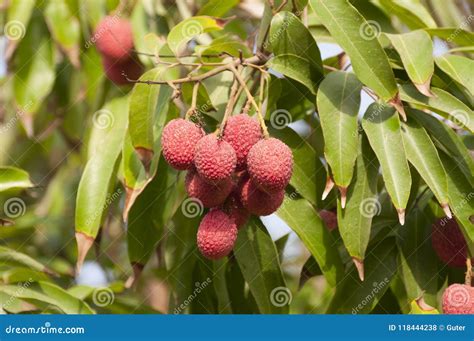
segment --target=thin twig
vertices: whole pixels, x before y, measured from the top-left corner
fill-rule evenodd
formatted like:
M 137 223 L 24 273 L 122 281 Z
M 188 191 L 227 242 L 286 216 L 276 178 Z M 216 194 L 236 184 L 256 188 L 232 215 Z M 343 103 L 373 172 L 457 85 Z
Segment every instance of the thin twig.
M 187 119 L 191 117 L 196 111 L 197 105 L 197 99 L 200 82 L 196 82 L 193 87 L 192 98 L 191 106 L 190 107 L 186 113 L 185 118 Z
M 237 98 L 239 87 L 239 82 L 237 78 L 238 77 L 234 77 L 233 85 L 232 85 L 230 93 L 229 98 L 222 121 L 218 130 L 218 136 L 220 137 L 224 131 L 225 125 L 229 117 L 233 111 Z M 237 71 L 237 72 L 241 72 L 241 68 Z

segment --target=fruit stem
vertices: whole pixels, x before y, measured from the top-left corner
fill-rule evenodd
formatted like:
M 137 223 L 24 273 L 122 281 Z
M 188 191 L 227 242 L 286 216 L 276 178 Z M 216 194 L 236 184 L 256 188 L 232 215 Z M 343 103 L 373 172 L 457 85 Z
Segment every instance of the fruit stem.
M 269 136 L 268 130 L 266 126 L 265 121 L 259 107 L 255 101 L 254 97 L 253 97 L 243 79 L 237 71 L 234 66 L 230 66 L 229 69 L 234 73 L 235 77 L 238 81 L 246 93 L 248 99 L 254 107 L 256 111 L 260 124 L 264 137 L 264 138 L 268 138 Z
M 239 94 L 240 94 L 239 89 L 239 83 L 236 77 L 234 77 L 234 80 L 231 89 L 229 97 L 229 100 L 226 107 L 223 119 L 217 133 L 218 138 L 220 138 L 221 137 L 225 127 L 227 121 L 233 111 L 234 107 L 235 104 Z
M 196 112 L 197 104 L 197 99 L 200 83 L 199 81 L 195 83 L 193 87 L 192 98 L 191 106 L 190 107 L 186 113 L 185 118 L 188 119 Z

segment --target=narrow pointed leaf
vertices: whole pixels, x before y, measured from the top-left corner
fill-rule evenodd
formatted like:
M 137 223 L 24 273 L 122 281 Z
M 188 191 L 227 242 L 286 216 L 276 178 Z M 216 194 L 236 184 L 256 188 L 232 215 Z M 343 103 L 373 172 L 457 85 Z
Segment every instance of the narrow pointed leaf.
M 76 212 L 75 219 L 76 231 L 90 237 L 95 238 L 102 223 L 103 217 L 112 202 L 117 199 L 117 195 L 110 195 L 110 189 L 115 180 L 116 164 L 122 149 L 122 146 L 125 135 L 128 118 L 128 97 L 122 97 L 111 101 L 96 115 L 92 118 L 93 122 L 93 127 L 89 144 L 89 157 L 80 181 L 78 191 L 76 202 Z
M 153 180 L 138 197 L 130 210 L 129 214 L 127 234 L 129 260 L 133 264 L 145 265 L 155 249 L 158 242 L 163 236 L 163 232 L 165 227 L 169 222 L 180 205 L 184 197 L 184 188 L 182 179 L 178 178 L 178 173 L 170 168 L 164 159 L 160 158 L 156 175 Z M 186 209 L 183 204 L 182 209 Z M 198 207 L 202 212 L 202 207 Z
M 274 57 L 265 64 L 270 68 L 286 76 L 299 82 L 304 85 L 315 95 L 317 91 L 317 86 L 321 79 L 321 76 L 318 70 L 314 68 L 308 59 L 292 54 L 281 54 Z
M 380 204 L 377 199 L 377 195 L 378 163 L 376 157 L 369 144 L 365 136 L 360 143 L 361 148 L 357 160 L 356 172 L 352 183 L 348 190 L 346 207 L 341 210 L 340 199 L 338 206 L 338 228 L 346 248 L 351 256 L 359 261 L 363 262 L 371 231 L 372 219 L 374 216 L 380 213 Z
M 0 245 L 0 259 L 1 263 L 5 265 L 9 264 L 19 266 L 23 266 L 36 271 L 48 273 L 53 273 L 47 267 L 28 255 L 12 249 Z
M 473 187 L 465 177 L 456 162 L 444 153 L 440 153 L 441 160 L 446 170 L 448 183 L 448 191 L 450 206 L 452 208 L 453 214 L 462 230 L 467 241 L 471 254 L 474 252 L 474 210 Z
M 326 172 L 322 163 L 309 143 L 298 134 L 290 128 L 288 127 L 280 130 L 276 129 L 270 129 L 270 135 L 280 139 L 292 149 L 294 164 L 293 173 L 290 182 L 297 192 L 312 204 L 318 207 L 326 179 Z M 311 177 L 312 181 L 308 181 Z
M 324 79 L 319 88 L 317 99 L 317 108 L 321 123 L 322 130 L 324 137 L 324 153 L 327 161 L 331 168 L 334 180 L 337 186 L 348 187 L 351 182 L 354 170 L 354 166 L 358 152 L 358 133 L 357 116 L 360 104 L 360 93 L 362 89 L 362 85 L 358 79 L 353 74 L 345 72 L 332 72 Z
M 368 36 L 363 34 L 364 30 L 368 30 L 373 31 L 373 29 L 357 10 L 346 0 L 311 0 L 310 3 L 315 13 L 337 42 L 349 56 L 354 70 L 359 79 L 366 85 L 375 91 L 380 97 L 386 101 L 393 100 L 396 96 L 398 91 L 393 72 L 391 68 L 386 54 L 375 36 L 378 32 L 370 32 L 375 34 Z
M 361 314 L 368 313 L 373 309 L 384 294 L 389 288 L 392 279 L 397 270 L 397 257 L 395 242 L 392 238 L 388 238 L 373 247 L 368 249 L 365 264 L 366 269 L 364 282 L 361 283 L 358 277 L 357 271 L 354 266 L 349 274 L 345 276 L 343 280 L 339 282 L 332 300 L 328 308 L 327 313 L 334 314 Z
M 419 91 L 426 95 L 430 95 L 430 83 L 434 70 L 433 45 L 431 38 L 424 30 L 417 30 L 408 33 L 400 34 L 386 34 L 392 44 L 399 54 L 408 75 Z
M 239 0 L 230 0 L 226 1 L 216 0 L 210 0 L 205 3 L 199 10 L 197 14 L 200 15 L 207 15 L 211 16 L 220 17 L 224 16 L 227 12 L 239 4 Z
M 430 188 L 436 197 L 440 204 L 444 205 L 448 204 L 447 182 L 445 170 L 440 160 L 436 149 L 428 134 L 422 126 L 411 118 L 408 122 L 402 124 L 402 128 L 404 143 L 408 160 L 416 169 L 425 182 Z
M 80 31 L 80 23 L 76 16 L 73 15 L 66 0 L 50 0 L 44 11 L 45 18 L 52 36 L 54 39 L 60 46 L 75 67 L 79 67 L 80 65 L 79 57 L 80 49 L 79 44 L 81 32 Z
M 245 279 L 249 286 L 250 290 L 256 301 L 260 312 L 264 314 L 283 314 L 288 313 L 289 303 L 291 303 L 291 294 L 284 281 L 276 248 L 271 238 L 262 223 L 256 218 L 252 218 L 247 227 L 240 231 L 234 249 L 234 253 Z M 288 304 L 279 304 L 277 294 L 287 295 L 284 299 L 288 298 Z
M 408 299 L 413 300 L 423 296 L 431 304 L 435 304 L 438 290 L 438 278 L 435 274 L 440 273 L 438 258 L 433 249 L 431 241 L 431 226 L 432 222 L 428 219 L 422 208 L 417 208 L 408 214 L 406 225 L 397 235 L 397 242 L 400 253 L 400 276 L 405 286 Z
M 14 167 L 0 167 L 0 192 L 15 189 L 22 189 L 34 187 L 32 183 L 27 172 L 21 169 Z
M 297 16 L 290 12 L 281 12 L 273 17 L 268 40 L 271 45 L 272 50 L 275 55 L 292 54 L 304 58 L 309 62 L 311 69 L 315 69 L 310 72 L 315 75 L 319 74 L 319 80 L 322 80 L 324 75 L 323 70 L 321 57 L 319 49 L 313 37 L 308 29 L 304 25 Z
M 8 45 L 6 51 L 6 60 L 9 60 L 18 45 L 24 37 L 32 14 L 37 1 L 31 0 L 26 1 L 24 0 L 11 0 L 8 4 L 6 14 L 6 20 L 3 32 L 8 40 Z
M 180 50 L 184 48 L 189 41 L 195 37 L 200 35 L 206 33 L 222 29 L 224 23 L 222 20 L 208 16 L 196 16 L 184 20 L 172 28 L 167 37 L 167 41 L 171 49 L 175 55 L 179 55 Z
M 454 27 L 452 28 L 433 28 L 425 29 L 431 36 L 435 36 L 443 39 L 448 42 L 457 44 L 457 45 L 469 47 L 473 45 L 474 37 L 474 33 L 470 32 L 459 27 Z
M 453 79 L 467 88 L 471 95 L 474 96 L 474 60 L 461 56 L 455 55 L 451 55 L 447 54 L 436 58 L 436 65 Z
M 408 1 L 404 0 L 381 0 L 380 2 L 387 11 L 387 12 L 392 13 L 399 17 L 409 28 L 413 29 L 429 27 L 436 28 L 436 23 L 430 14 L 427 8 L 418 0 L 412 0 Z
M 425 108 L 432 110 L 458 125 L 466 128 L 473 132 L 474 132 L 474 112 L 466 105 L 458 99 L 446 91 L 436 88 L 430 88 L 434 95 L 434 97 L 427 97 L 419 93 L 413 85 L 407 84 L 400 87 L 400 96 L 402 100 L 416 105 Z
M 318 263 L 326 279 L 331 286 L 336 286 L 343 277 L 344 271 L 344 267 L 336 246 L 337 243 L 334 236 L 328 230 L 324 225 L 313 207 L 309 202 L 304 199 L 292 194 L 293 195 L 286 195 L 283 204 L 277 212 L 278 216 L 287 223 L 290 228 L 295 232 Z M 333 247 L 326 247 L 331 244 Z
M 444 123 L 434 117 L 416 109 L 410 109 L 410 115 L 412 116 L 427 130 L 436 146 L 444 151 L 454 159 L 455 159 L 458 166 L 472 185 L 474 186 L 474 161 L 459 135 L 457 134 L 449 127 Z
M 371 146 L 375 153 L 381 165 L 384 183 L 394 205 L 398 209 L 405 209 L 408 201 L 411 185 L 411 178 L 402 137 L 399 118 L 394 109 L 382 104 L 373 103 L 367 110 L 363 118 L 362 123 L 363 128 L 367 135 Z

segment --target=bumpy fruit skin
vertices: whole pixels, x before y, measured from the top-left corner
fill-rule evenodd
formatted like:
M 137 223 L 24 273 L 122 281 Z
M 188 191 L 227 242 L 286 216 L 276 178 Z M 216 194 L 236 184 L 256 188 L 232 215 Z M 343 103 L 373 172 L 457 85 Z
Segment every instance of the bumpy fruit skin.
M 218 209 L 214 209 L 207 213 L 202 220 L 199 226 L 197 236 L 197 244 L 200 251 L 204 257 L 211 259 L 218 259 L 227 256 L 233 248 L 236 240 L 238 231 L 235 222 L 229 215 Z
M 125 78 L 124 74 L 131 79 L 138 79 L 141 75 L 143 71 L 142 65 L 139 62 L 132 58 L 128 59 L 124 61 L 116 61 L 108 57 L 104 57 L 102 61 L 103 61 L 103 65 L 107 78 L 117 85 L 132 84 Z
M 234 184 L 231 178 L 229 178 L 216 184 L 209 183 L 202 179 L 200 175 L 194 170 L 189 170 L 186 176 L 185 185 L 187 192 L 189 196 L 200 200 L 204 207 L 208 208 L 217 206 L 223 203 L 229 195 L 233 189 Z
M 102 19 L 96 28 L 94 36 L 96 40 L 96 44 L 99 51 L 102 55 L 117 61 L 123 61 L 129 58 L 133 48 L 133 37 L 131 24 L 128 20 L 122 19 L 115 16 L 107 16 Z
M 462 284 L 452 284 L 444 291 L 443 295 L 442 304 L 443 312 L 446 314 L 474 314 L 474 288 L 470 286 Z
M 245 181 L 240 189 L 240 198 L 243 205 L 250 213 L 260 216 L 265 216 L 274 213 L 281 205 L 283 201 L 284 197 L 284 190 L 277 191 L 273 192 L 266 192 L 262 190 L 256 185 L 252 179 L 249 179 Z
M 321 210 L 319 213 L 319 214 L 321 218 L 324 222 L 329 231 L 333 231 L 333 230 L 337 229 L 338 225 L 337 219 L 337 215 L 335 212 L 326 210 Z
M 455 219 L 440 218 L 432 226 L 432 245 L 438 256 L 444 263 L 452 267 L 464 267 L 466 263 L 467 253 L 467 245 L 463 235 Z
M 267 191 L 279 191 L 284 189 L 289 182 L 292 174 L 293 164 L 293 158 L 291 150 L 286 144 L 275 138 L 271 138 L 267 139 L 261 140 L 251 148 L 247 157 L 247 164 L 249 173 L 251 177 L 259 187 Z
M 218 139 L 216 135 L 210 134 L 201 138 L 197 144 L 195 156 L 194 160 L 195 166 L 199 174 L 207 181 L 212 182 L 216 182 L 224 180 L 231 176 L 235 169 L 237 160 L 235 152 L 231 145 L 222 139 Z
M 180 118 L 172 120 L 164 127 L 161 140 L 163 155 L 169 165 L 178 170 L 183 170 L 190 169 L 193 165 L 196 149 L 196 145 L 203 136 L 204 134 L 202 129 L 192 122 Z
M 257 143 L 262 138 L 262 134 L 260 126 L 257 120 L 254 119 L 245 114 L 241 114 L 230 117 L 225 126 L 223 134 L 223 139 L 229 143 L 232 146 L 236 153 L 237 159 L 237 163 L 236 170 L 244 170 L 246 166 L 246 160 L 248 153 L 253 145 Z

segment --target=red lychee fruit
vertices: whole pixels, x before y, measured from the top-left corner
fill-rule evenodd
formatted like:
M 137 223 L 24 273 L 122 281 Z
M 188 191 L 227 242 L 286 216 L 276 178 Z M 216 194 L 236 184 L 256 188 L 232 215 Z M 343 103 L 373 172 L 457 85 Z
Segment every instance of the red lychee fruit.
M 250 212 L 245 208 L 240 200 L 238 193 L 234 192 L 228 197 L 227 209 L 228 207 L 230 217 L 234 219 L 238 229 L 239 229 L 245 225 L 250 217 Z
M 442 306 L 444 314 L 474 314 L 474 288 L 470 286 L 462 284 L 452 284 L 443 292 Z
M 281 205 L 283 201 L 284 197 L 284 190 L 277 191 L 273 192 L 267 192 L 261 189 L 254 183 L 252 179 L 247 179 L 243 184 L 240 189 L 240 198 L 243 205 L 250 213 L 260 216 L 264 216 L 269 215 L 275 212 Z
M 257 120 L 254 119 L 245 114 L 238 114 L 240 115 L 233 116 L 229 118 L 225 126 L 223 134 L 223 139 L 229 143 L 235 150 L 237 158 L 237 164 L 236 169 L 241 170 L 245 169 L 247 155 L 252 146 L 262 138 L 262 134 L 260 126 Z
M 116 16 L 107 16 L 101 20 L 97 26 L 93 38 L 95 39 L 99 52 L 103 55 L 117 61 L 128 59 L 133 49 L 133 36 L 131 24 L 128 20 L 122 19 Z
M 233 248 L 237 237 L 237 228 L 234 219 L 219 209 L 213 209 L 204 216 L 199 226 L 197 234 L 197 244 L 200 251 L 204 257 L 211 259 L 218 259 L 227 256 Z
M 112 59 L 108 57 L 103 57 L 103 65 L 106 76 L 115 84 L 119 85 L 132 84 L 125 78 L 127 77 L 130 79 L 138 79 L 141 75 L 143 71 L 142 65 L 139 62 L 132 58 L 128 59 L 124 61 L 117 61 Z
M 164 158 L 169 164 L 169 165 L 178 170 L 183 170 L 190 169 L 193 165 L 197 142 L 204 136 L 203 130 L 197 125 L 190 121 L 179 118 L 171 120 L 164 128 L 161 139 L 162 150 Z
M 251 177 L 259 187 L 267 191 L 282 191 L 288 184 L 292 174 L 293 162 L 293 158 L 291 150 L 286 144 L 275 138 L 270 138 L 258 141 L 250 150 L 247 157 L 247 164 L 249 173 Z
M 335 212 L 326 210 L 320 210 L 319 214 L 325 225 L 328 229 L 330 231 L 337 229 L 338 225 L 337 219 L 337 215 Z
M 440 218 L 432 226 L 432 245 L 438 256 L 445 264 L 454 267 L 464 267 L 466 263 L 467 253 L 467 245 L 463 235 L 455 219 Z
M 189 196 L 200 200 L 203 206 L 208 208 L 217 206 L 223 203 L 229 195 L 233 189 L 234 184 L 231 178 L 228 178 L 215 184 L 212 184 L 203 180 L 199 174 L 194 170 L 189 170 L 186 176 L 185 185 L 187 192 Z
M 215 182 L 221 181 L 231 176 L 235 169 L 237 160 L 235 152 L 231 145 L 227 142 L 220 139 L 214 134 L 210 134 L 201 138 L 196 145 L 196 151 L 194 160 L 195 166 L 198 172 L 206 181 Z

